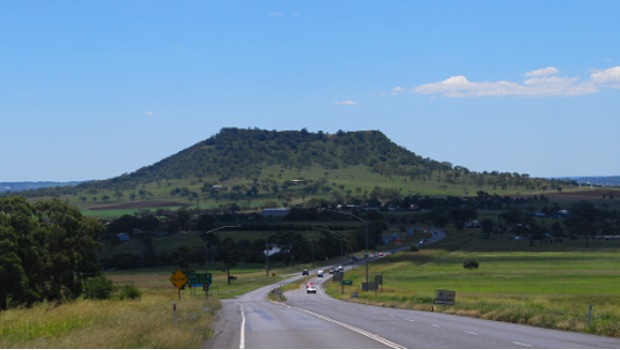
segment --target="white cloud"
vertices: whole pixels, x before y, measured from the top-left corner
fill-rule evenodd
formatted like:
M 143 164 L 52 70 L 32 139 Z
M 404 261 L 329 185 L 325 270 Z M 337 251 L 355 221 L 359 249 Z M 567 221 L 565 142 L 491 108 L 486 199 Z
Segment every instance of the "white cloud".
M 148 112 L 146 112 L 145 115 L 149 117 L 154 116 L 155 114 L 154 112 L 150 111 Z
M 418 93 L 427 94 L 442 94 L 449 97 L 467 97 L 490 96 L 501 96 L 517 94 L 521 87 L 517 84 L 505 81 L 493 82 L 471 82 L 464 76 L 454 76 L 438 83 L 432 83 L 418 86 L 414 91 Z
M 549 67 L 543 68 L 528 72 L 525 73 L 525 76 L 529 77 L 538 76 L 554 75 L 559 73 L 559 71 L 557 68 L 553 67 Z
M 616 88 L 620 88 L 620 66 L 616 66 L 608 69 L 598 71 L 598 72 L 594 73 L 590 76 L 590 80 L 595 84 L 608 86 Z
M 525 80 L 524 85 L 524 95 L 533 96 L 539 95 L 556 96 L 569 96 L 580 95 L 597 92 L 598 90 L 594 85 L 588 82 L 580 83 L 578 78 L 557 77 L 553 76 L 551 77 L 545 76 L 543 77 L 538 77 Z
M 343 105 L 356 105 L 358 104 L 354 101 L 350 100 L 346 100 L 342 101 L 335 101 L 334 104 Z
M 397 86 L 392 89 L 390 93 L 392 95 L 398 95 L 404 92 L 406 90 L 399 86 Z
M 615 88 L 620 88 L 620 66 L 594 72 L 587 81 L 583 81 L 577 77 L 565 77 L 557 76 L 559 70 L 554 67 L 548 67 L 531 71 L 524 74 L 528 78 L 521 82 L 500 81 L 470 82 L 464 75 L 454 76 L 439 82 L 420 85 L 414 88 L 414 92 L 424 94 L 442 95 L 448 97 L 462 98 L 467 97 L 498 96 L 571 96 L 595 93 L 603 86 Z

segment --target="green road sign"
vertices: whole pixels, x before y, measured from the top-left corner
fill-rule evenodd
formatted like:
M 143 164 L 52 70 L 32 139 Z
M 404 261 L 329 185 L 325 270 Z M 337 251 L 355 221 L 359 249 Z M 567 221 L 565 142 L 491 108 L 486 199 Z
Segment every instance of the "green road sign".
M 210 285 L 212 282 L 212 274 L 210 273 L 191 273 L 187 275 L 190 284 L 205 284 Z
M 351 285 L 353 284 L 352 281 L 353 280 L 341 280 L 340 283 L 342 285 Z

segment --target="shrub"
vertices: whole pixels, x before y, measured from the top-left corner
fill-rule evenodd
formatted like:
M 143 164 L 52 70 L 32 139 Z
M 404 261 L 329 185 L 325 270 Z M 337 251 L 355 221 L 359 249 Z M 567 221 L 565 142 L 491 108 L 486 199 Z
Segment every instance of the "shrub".
M 139 299 L 141 296 L 141 292 L 132 284 L 127 283 L 119 290 L 119 294 L 118 296 L 121 300 L 126 299 L 134 300 L 135 299 Z
M 410 252 L 415 252 L 419 251 L 419 248 L 415 245 L 412 244 L 409 249 Z
M 467 258 L 469 259 L 465 259 L 463 263 L 463 267 L 469 269 L 476 269 L 480 266 L 479 265 L 478 261 L 472 258 Z
M 86 281 L 85 286 L 85 298 L 90 299 L 97 300 L 101 300 L 108 299 L 114 290 L 113 282 L 102 275 L 95 277 L 90 279 Z

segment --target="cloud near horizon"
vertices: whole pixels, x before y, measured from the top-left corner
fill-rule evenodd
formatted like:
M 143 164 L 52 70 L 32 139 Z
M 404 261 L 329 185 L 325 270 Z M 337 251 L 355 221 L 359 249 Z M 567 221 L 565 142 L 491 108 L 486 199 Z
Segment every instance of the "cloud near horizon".
M 454 76 L 440 82 L 420 85 L 413 89 L 413 93 L 426 94 L 434 94 L 457 98 L 492 96 L 571 96 L 589 94 L 598 92 L 601 87 L 620 88 L 620 65 L 593 73 L 588 80 L 582 81 L 577 77 L 565 77 L 557 76 L 559 69 L 552 67 L 543 68 L 524 73 L 526 79 L 522 82 L 498 81 L 476 82 L 469 81 L 464 75 Z M 399 94 L 402 89 L 398 88 Z M 397 91 L 393 89 L 392 94 Z
M 343 105 L 356 105 L 358 104 L 354 101 L 350 100 L 346 100 L 342 101 L 335 101 L 334 104 Z

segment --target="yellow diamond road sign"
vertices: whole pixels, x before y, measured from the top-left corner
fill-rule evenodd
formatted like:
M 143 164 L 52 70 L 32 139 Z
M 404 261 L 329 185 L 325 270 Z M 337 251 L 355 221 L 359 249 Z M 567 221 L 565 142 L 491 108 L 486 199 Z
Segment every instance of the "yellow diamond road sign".
M 177 269 L 176 273 L 174 273 L 170 279 L 170 280 L 176 287 L 180 289 L 186 284 L 189 279 L 188 278 L 184 273 Z

